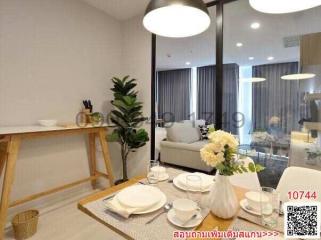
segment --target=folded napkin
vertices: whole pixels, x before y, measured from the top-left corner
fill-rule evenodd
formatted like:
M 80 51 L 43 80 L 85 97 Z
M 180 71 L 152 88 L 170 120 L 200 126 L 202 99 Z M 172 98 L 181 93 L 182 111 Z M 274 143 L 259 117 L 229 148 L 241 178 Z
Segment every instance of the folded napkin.
M 135 208 L 125 207 L 119 203 L 116 196 L 113 199 L 106 202 L 105 203 L 106 208 L 110 211 L 117 214 L 118 215 L 125 218 L 129 218 L 130 216 L 131 215 L 137 211 L 142 209 Z

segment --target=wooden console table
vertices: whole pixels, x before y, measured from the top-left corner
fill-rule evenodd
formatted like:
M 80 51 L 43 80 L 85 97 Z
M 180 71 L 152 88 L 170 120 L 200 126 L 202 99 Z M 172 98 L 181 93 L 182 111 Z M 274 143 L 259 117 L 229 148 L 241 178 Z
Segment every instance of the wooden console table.
M 94 189 L 97 178 L 102 177 L 109 179 L 110 185 L 114 185 L 114 180 L 110 160 L 108 146 L 106 139 L 106 135 L 108 126 L 104 126 L 94 127 L 95 126 L 81 128 L 77 127 L 64 128 L 62 127 L 44 127 L 33 126 L 29 127 L 4 127 L 0 128 L 0 178 L 4 169 L 4 179 L 2 189 L 0 212 L 0 239 L 4 239 L 4 230 L 6 222 L 8 208 L 22 204 L 47 195 L 73 187 L 86 182 L 90 181 Z M 20 145 L 22 140 L 26 140 L 34 138 L 59 136 L 68 135 L 73 134 L 88 134 L 89 150 L 89 159 L 90 177 L 83 179 L 39 193 L 31 195 L 22 199 L 9 203 L 11 188 L 14 180 L 15 168 Z M 95 141 L 96 137 L 98 138 L 101 146 L 106 169 L 106 173 L 103 173 L 96 170 L 96 146 Z

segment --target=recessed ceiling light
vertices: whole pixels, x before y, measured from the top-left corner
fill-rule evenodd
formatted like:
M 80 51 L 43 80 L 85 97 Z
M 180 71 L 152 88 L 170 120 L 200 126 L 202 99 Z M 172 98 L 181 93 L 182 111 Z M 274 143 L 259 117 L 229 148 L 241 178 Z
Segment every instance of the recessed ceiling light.
M 187 62 L 184 64 L 188 65 L 191 65 L 191 62 Z
M 251 24 L 251 28 L 253 29 L 257 29 L 260 28 L 260 23 L 256 22 L 255 22 Z
M 239 42 L 237 43 L 236 44 L 237 47 L 242 47 L 244 45 L 240 42 Z
M 240 80 L 243 82 L 245 82 L 254 83 L 266 81 L 266 78 L 263 78 L 253 77 L 251 78 L 244 78 Z
M 286 80 L 304 80 L 314 78 L 316 75 L 312 73 L 302 73 L 300 74 L 293 74 L 282 76 L 281 79 Z
M 300 11 L 312 8 L 321 5 L 321 0 L 295 0 L 297 1 L 291 0 L 250 0 L 249 2 L 252 7 L 256 10 L 261 12 L 275 14 L 287 13 Z
M 249 60 L 252 60 L 250 61 L 254 60 L 254 57 L 249 57 Z
M 275 57 L 271 56 L 266 59 L 269 61 L 271 61 L 275 59 L 273 58 Z
M 149 31 L 158 35 L 166 37 L 178 38 L 194 36 L 203 32 L 209 28 L 211 20 L 208 10 L 205 4 L 202 0 L 151 0 L 148 5 L 145 14 L 143 21 L 144 27 Z

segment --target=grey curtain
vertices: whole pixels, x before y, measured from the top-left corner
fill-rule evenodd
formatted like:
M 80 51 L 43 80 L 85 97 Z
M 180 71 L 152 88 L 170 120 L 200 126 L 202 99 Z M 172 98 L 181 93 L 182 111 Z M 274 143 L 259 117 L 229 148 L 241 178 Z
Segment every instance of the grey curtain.
M 223 87 L 224 91 L 223 96 L 223 129 L 232 133 L 237 134 L 237 124 L 236 120 L 237 114 L 238 81 L 239 81 L 239 66 L 236 64 L 224 64 L 223 69 L 223 80 L 224 84 Z M 205 119 L 209 123 L 215 123 L 215 103 L 216 99 L 215 95 L 216 87 L 216 66 L 212 65 L 197 68 L 197 72 L 198 104 L 198 119 Z
M 157 74 L 157 79 L 158 111 L 158 117 L 167 121 L 180 121 L 184 120 L 189 119 L 190 112 L 191 92 L 191 69 L 178 69 L 180 70 L 160 71 Z
M 253 84 L 252 97 L 252 105 L 253 109 L 252 114 L 253 128 L 254 130 L 261 129 L 267 129 L 269 126 L 269 120 L 273 117 L 278 117 L 280 120 L 279 126 L 284 133 L 288 133 L 299 128 L 298 122 L 300 117 L 300 96 L 299 81 L 290 81 L 282 80 L 281 76 L 290 74 L 294 74 L 298 72 L 298 62 L 288 62 L 290 63 L 285 63 L 261 65 L 253 67 L 253 77 L 263 77 L 267 79 L 265 82 L 257 83 Z
M 236 64 L 224 64 L 223 69 L 223 80 L 224 78 L 223 85 L 224 89 L 223 96 L 223 129 L 234 134 L 238 134 L 239 123 L 238 123 L 237 119 L 238 115 L 237 104 L 238 95 L 239 71 L 239 66 Z
M 206 66 L 202 67 L 198 67 L 197 70 L 197 118 L 206 120 L 209 123 L 215 123 L 215 103 L 216 99 L 215 99 L 216 77 L 216 66 Z

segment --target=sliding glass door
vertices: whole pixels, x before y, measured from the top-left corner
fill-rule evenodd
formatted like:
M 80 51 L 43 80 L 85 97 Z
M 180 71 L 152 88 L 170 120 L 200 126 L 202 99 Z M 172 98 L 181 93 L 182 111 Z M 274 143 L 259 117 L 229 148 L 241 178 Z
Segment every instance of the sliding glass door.
M 209 8 L 212 21 L 210 28 L 202 34 L 193 37 L 185 38 L 172 38 L 156 37 L 156 60 L 155 109 L 156 115 L 155 142 L 155 159 L 158 159 L 159 155 L 161 141 L 166 138 L 167 130 L 175 124 L 184 123 L 192 124 L 194 128 L 199 128 L 199 125 L 208 124 L 213 124 L 215 120 L 215 87 L 216 75 L 215 71 L 216 57 L 216 28 L 215 24 L 216 18 L 216 8 L 214 6 Z
M 321 48 L 320 34 L 321 30 L 321 7 L 295 13 L 274 15 L 261 13 L 251 8 L 248 0 L 239 0 L 224 5 L 224 73 L 223 111 L 224 121 L 223 128 L 238 135 L 241 143 L 240 153 L 248 156 L 267 167 L 260 175 L 261 185 L 275 187 L 283 171 L 288 165 L 321 168 L 321 162 L 309 162 L 308 151 L 315 151 L 316 146 L 312 137 L 317 135 L 311 133 L 312 128 L 304 128 L 304 122 L 319 122 L 319 101 L 312 100 L 311 94 L 321 93 L 321 83 L 320 79 L 321 69 L 321 57 L 314 53 Z

